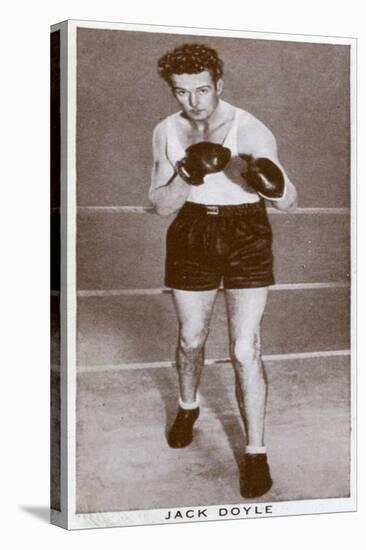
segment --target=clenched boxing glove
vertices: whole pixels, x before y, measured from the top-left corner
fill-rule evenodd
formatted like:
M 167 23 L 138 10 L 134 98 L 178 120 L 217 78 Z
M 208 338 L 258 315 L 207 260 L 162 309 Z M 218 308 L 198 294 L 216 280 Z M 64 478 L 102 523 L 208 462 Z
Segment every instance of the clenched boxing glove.
M 223 170 L 231 158 L 231 153 L 229 149 L 219 144 L 204 141 L 191 145 L 186 149 L 184 158 L 178 161 L 175 167 L 176 171 L 183 180 L 192 185 L 202 185 L 204 176 L 208 174 L 216 173 Z
M 251 155 L 243 155 L 245 154 L 239 156 L 247 162 L 247 172 L 240 173 L 247 183 L 259 194 L 264 198 L 270 200 L 279 200 L 284 194 L 285 183 L 283 174 L 280 168 L 268 158 L 255 158 Z

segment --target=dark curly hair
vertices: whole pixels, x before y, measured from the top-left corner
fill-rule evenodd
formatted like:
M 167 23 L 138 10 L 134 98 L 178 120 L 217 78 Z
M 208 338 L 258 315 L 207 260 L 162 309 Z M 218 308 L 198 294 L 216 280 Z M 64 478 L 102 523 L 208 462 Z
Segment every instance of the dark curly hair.
M 158 71 L 161 77 L 171 86 L 171 74 L 197 74 L 205 70 L 209 71 L 215 83 L 223 74 L 223 61 L 220 59 L 216 50 L 201 44 L 184 44 L 167 53 L 158 60 Z

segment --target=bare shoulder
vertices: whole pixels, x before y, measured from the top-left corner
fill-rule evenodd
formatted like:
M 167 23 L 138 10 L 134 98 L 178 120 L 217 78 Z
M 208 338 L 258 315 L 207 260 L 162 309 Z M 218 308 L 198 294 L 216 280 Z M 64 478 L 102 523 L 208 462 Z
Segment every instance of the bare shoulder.
M 259 119 L 254 115 L 240 108 L 239 113 L 239 128 L 248 131 L 253 131 L 257 133 L 268 134 L 272 134 L 271 130 Z
M 166 133 L 167 119 L 169 117 L 166 117 L 158 122 L 155 126 L 153 130 L 153 133 L 154 137 L 158 137 L 161 136 Z
M 179 112 L 169 115 L 157 123 L 154 128 L 153 133 L 154 139 L 165 139 L 167 135 L 168 128 L 169 124 L 176 128 L 179 124 L 179 121 L 181 117 Z
M 167 117 L 157 123 L 153 130 L 153 135 L 152 142 L 153 146 L 154 154 L 160 157 L 165 148 L 167 139 Z
M 238 146 L 240 152 L 247 152 L 251 151 L 253 153 L 258 149 L 267 148 L 272 149 L 276 148 L 276 143 L 275 138 L 272 132 L 264 123 L 251 113 L 240 109 L 238 127 Z

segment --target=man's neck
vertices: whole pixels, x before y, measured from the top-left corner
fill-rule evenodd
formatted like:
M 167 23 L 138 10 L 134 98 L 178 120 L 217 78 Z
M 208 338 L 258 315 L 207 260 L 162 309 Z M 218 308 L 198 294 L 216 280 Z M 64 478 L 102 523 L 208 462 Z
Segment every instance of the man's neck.
M 203 133 L 207 133 L 212 130 L 218 127 L 227 121 L 228 113 L 228 104 L 220 99 L 219 98 L 216 108 L 208 118 L 202 121 L 198 121 L 190 120 L 192 126 L 198 130 Z

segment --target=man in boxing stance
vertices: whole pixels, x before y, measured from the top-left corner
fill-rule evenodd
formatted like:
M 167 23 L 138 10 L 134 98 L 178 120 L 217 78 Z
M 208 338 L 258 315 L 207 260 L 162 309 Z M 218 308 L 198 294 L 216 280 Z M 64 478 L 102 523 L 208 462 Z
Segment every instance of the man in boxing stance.
M 166 216 L 178 212 L 167 233 L 165 284 L 172 289 L 179 322 L 179 334 L 176 360 L 179 382 L 179 407 L 176 418 L 168 434 L 168 444 L 175 449 L 191 444 L 194 423 L 199 415 L 199 382 L 204 360 L 204 347 L 208 335 L 212 310 L 219 286 L 223 284 L 227 307 L 230 338 L 230 354 L 236 378 L 236 396 L 246 432 L 246 446 L 240 473 L 240 490 L 243 497 L 257 497 L 268 491 L 272 484 L 264 439 L 264 425 L 267 385 L 261 358 L 260 325 L 267 299 L 268 286 L 274 283 L 272 268 L 272 234 L 266 211 L 264 199 L 280 210 L 291 211 L 296 208 L 297 194 L 278 159 L 275 138 L 269 129 L 253 115 L 222 100 L 223 82 L 223 63 L 214 49 L 198 44 L 185 44 L 166 54 L 158 62 L 159 73 L 168 84 L 181 109 L 158 124 L 153 133 L 153 150 L 154 160 L 149 197 L 159 215 Z

